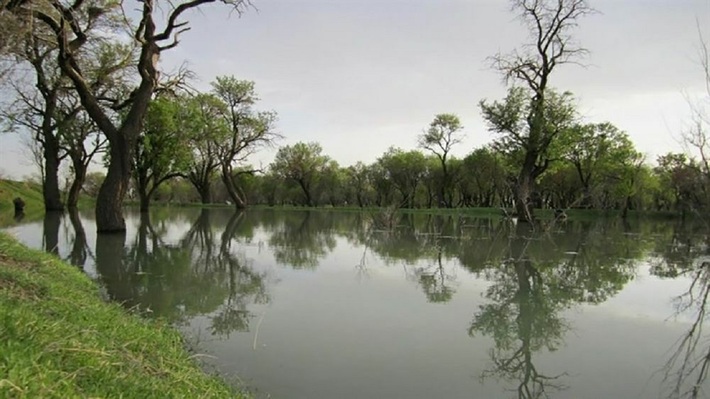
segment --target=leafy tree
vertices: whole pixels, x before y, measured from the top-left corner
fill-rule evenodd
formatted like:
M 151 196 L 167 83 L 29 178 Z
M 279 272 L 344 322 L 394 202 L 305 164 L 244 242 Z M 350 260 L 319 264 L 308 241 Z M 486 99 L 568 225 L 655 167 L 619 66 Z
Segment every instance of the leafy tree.
M 247 204 L 246 195 L 240 186 L 236 184 L 235 178 L 244 173 L 253 173 L 254 171 L 246 169 L 235 169 L 260 147 L 273 145 L 281 136 L 273 131 L 277 115 L 273 112 L 255 112 L 252 107 L 258 100 L 254 86 L 254 82 L 236 79 L 232 76 L 219 77 L 212 83 L 213 93 L 225 106 L 217 108 L 221 111 L 221 117 L 229 128 L 230 135 L 219 136 L 222 140 L 217 143 L 219 164 L 221 168 L 221 176 L 230 198 L 237 208 L 244 208 Z
M 452 207 L 452 198 L 446 196 L 451 182 L 451 174 L 448 167 L 448 160 L 449 154 L 453 146 L 461 142 L 461 131 L 463 127 L 458 116 L 451 114 L 438 114 L 430 124 L 426 132 L 419 137 L 419 146 L 433 153 L 439 160 L 441 164 L 442 176 L 439 186 L 438 195 L 439 205 L 444 205 L 447 207 Z
M 702 196 L 703 190 L 703 181 L 701 169 L 697 163 L 685 154 L 679 153 L 669 153 L 658 157 L 657 166 L 654 170 L 660 181 L 661 186 L 669 193 L 670 198 L 666 198 L 662 201 L 667 203 L 667 207 L 676 210 L 680 211 L 683 216 L 694 210 L 702 209 L 702 199 L 698 194 Z
M 618 170 L 619 166 L 630 162 L 630 158 L 634 158 L 638 156 L 634 146 L 627 134 L 610 123 L 576 125 L 565 131 L 561 136 L 558 143 L 563 158 L 573 166 L 583 189 L 581 205 L 589 207 L 594 199 L 593 189 L 600 184 L 600 179 Z
M 129 27 L 117 27 L 115 21 L 105 19 L 106 15 L 121 14 L 121 2 L 62 2 L 42 3 L 41 8 L 36 0 L 13 0 L 4 8 L 18 19 L 29 15 L 45 27 L 58 47 L 57 63 L 61 71 L 72 83 L 87 113 L 110 143 L 108 173 L 97 198 L 96 211 L 97 228 L 99 232 L 125 231 L 125 222 L 122 215 L 122 204 L 128 189 L 132 171 L 135 143 L 143 127 L 143 120 L 153 96 L 160 86 L 158 65 L 161 53 L 178 45 L 177 35 L 185 31 L 186 22 L 179 21 L 188 11 L 215 0 L 199 0 L 175 3 L 163 8 L 157 0 L 142 1 L 136 22 Z M 134 40 L 138 47 L 135 75 L 137 87 L 110 101 L 112 110 L 123 110 L 124 117 L 118 122 L 112 118 L 110 111 L 104 105 L 104 98 L 92 84 L 93 80 L 82 55 L 94 51 L 102 37 L 115 37 L 130 32 L 128 40 Z M 241 14 L 249 3 L 241 0 L 231 0 L 224 2 Z M 91 28 L 102 25 L 103 36 L 91 35 Z
M 184 107 L 185 99 L 180 96 L 172 98 L 165 96 L 153 100 L 148 108 L 143 131 L 136 141 L 134 175 L 140 202 L 140 212 L 148 212 L 150 201 L 156 191 L 162 183 L 181 175 L 190 161 L 191 152 L 187 144 L 189 132 L 183 129 L 193 117 L 190 107 Z
M 84 170 L 77 168 L 78 143 L 82 144 L 89 134 L 95 132 L 95 128 L 86 122 L 86 114 L 81 109 L 80 99 L 69 88 L 69 83 L 58 67 L 55 60 L 58 54 L 58 47 L 43 24 L 31 24 L 14 45 L 7 49 L 6 57 L 11 57 L 22 67 L 27 67 L 34 81 L 33 85 L 21 77 L 18 71 L 12 75 L 13 79 L 6 84 L 15 92 L 15 100 L 2 111 L 10 128 L 23 128 L 29 130 L 41 150 L 42 168 L 42 184 L 45 209 L 49 211 L 64 209 L 61 199 L 58 174 L 61 162 L 68 155 L 72 157 L 72 166 L 78 174 L 69 197 L 68 207 L 76 207 L 76 200 L 83 177 Z M 130 57 L 120 62 L 116 59 L 124 54 L 125 46 L 108 43 L 103 43 L 97 47 L 92 55 L 96 59 L 87 60 L 84 66 L 90 79 L 90 84 L 104 96 L 116 86 L 116 79 L 120 80 L 121 69 L 129 67 Z M 114 63 L 115 68 L 112 72 L 106 69 L 106 63 Z M 96 34 L 90 28 L 87 34 Z M 92 150 L 83 153 L 88 157 Z
M 423 177 L 426 171 L 425 161 L 425 157 L 421 152 L 414 150 L 406 152 L 400 149 L 392 147 L 383 155 L 377 161 L 382 167 L 389 182 L 392 185 L 400 192 L 400 196 L 399 207 L 403 206 L 411 208 L 415 208 L 415 196 L 417 188 Z
M 286 146 L 279 149 L 271 166 L 272 171 L 286 181 L 291 181 L 297 183 L 303 194 L 303 204 L 307 206 L 315 206 L 313 191 L 315 184 L 328 164 L 329 160 L 327 156 L 321 154 L 323 148 L 318 144 L 313 142 L 309 143 L 304 143 L 300 142 L 290 146 Z
M 346 185 L 351 191 L 351 197 L 354 197 L 356 203 L 361 208 L 367 205 L 369 197 L 372 193 L 372 184 L 370 180 L 370 175 L 368 166 L 361 162 L 357 162 L 356 164 L 347 168 L 345 172 Z
M 501 142 L 513 145 L 520 154 L 520 167 L 516 183 L 516 210 L 520 220 L 530 222 L 534 219 L 531 201 L 537 179 L 548 167 L 552 159 L 548 150 L 562 130 L 568 126 L 574 115 L 573 108 L 568 105 L 567 96 L 550 93 L 549 84 L 552 73 L 559 65 L 576 61 L 586 51 L 576 45 L 570 31 L 576 27 L 580 18 L 592 12 L 586 0 L 512 0 L 513 7 L 529 30 L 530 40 L 524 48 L 505 55 L 499 53 L 492 58 L 493 66 L 502 73 L 507 81 L 520 82 L 524 87 L 512 87 L 503 102 L 490 104 L 482 100 L 481 105 L 484 116 L 492 130 L 503 135 Z
M 335 160 L 329 160 L 323 169 L 320 177 L 318 180 L 318 191 L 322 197 L 320 203 L 326 203 L 332 206 L 342 205 L 345 201 L 345 189 L 346 173 Z
M 509 171 L 505 163 L 501 154 L 495 152 L 489 147 L 482 147 L 473 151 L 464 158 L 462 167 L 466 172 L 460 183 L 460 189 L 464 198 L 464 203 L 470 206 L 488 207 L 501 206 L 509 206 L 510 189 L 509 178 Z
M 225 119 L 220 117 L 226 112 L 225 105 L 216 96 L 209 94 L 199 94 L 188 101 L 188 106 L 194 111 L 190 112 L 192 118 L 188 120 L 186 128 L 190 131 L 188 145 L 192 153 L 191 161 L 184 176 L 189 180 L 198 192 L 202 203 L 207 204 L 212 203 L 212 194 L 211 189 L 214 173 L 220 164 L 220 144 L 229 136 L 230 128 Z

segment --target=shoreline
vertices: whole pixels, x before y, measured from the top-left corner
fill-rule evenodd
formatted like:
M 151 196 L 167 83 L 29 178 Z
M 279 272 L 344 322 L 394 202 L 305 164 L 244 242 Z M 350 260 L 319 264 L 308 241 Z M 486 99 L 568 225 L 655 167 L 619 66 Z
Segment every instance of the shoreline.
M 188 351 L 184 339 L 175 328 L 159 320 L 149 320 L 128 312 L 118 304 L 104 301 L 100 296 L 98 285 L 78 269 L 42 251 L 29 249 L 6 233 L 0 233 L 0 362 L 0 369 L 3 375 L 0 379 L 0 397 L 40 398 L 94 397 L 154 398 L 161 397 L 238 398 L 249 399 L 250 395 L 230 385 L 220 377 L 207 374 Z

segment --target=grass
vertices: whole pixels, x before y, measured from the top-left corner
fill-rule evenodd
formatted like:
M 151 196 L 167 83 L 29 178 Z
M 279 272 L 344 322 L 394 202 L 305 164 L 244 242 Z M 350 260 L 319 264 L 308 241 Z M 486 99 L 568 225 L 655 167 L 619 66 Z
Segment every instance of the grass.
M 146 320 L 125 311 L 117 304 L 106 303 L 100 299 L 97 286 L 78 270 L 44 253 L 26 248 L 6 234 L 0 234 L 0 398 L 74 398 L 78 397 L 135 398 L 245 398 L 249 396 L 236 391 L 218 378 L 205 374 L 189 355 L 178 332 L 162 322 Z

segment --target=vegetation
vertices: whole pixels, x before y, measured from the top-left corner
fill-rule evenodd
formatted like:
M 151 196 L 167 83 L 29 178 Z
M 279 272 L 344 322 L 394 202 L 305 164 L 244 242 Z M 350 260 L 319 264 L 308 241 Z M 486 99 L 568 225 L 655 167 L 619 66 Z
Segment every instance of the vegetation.
M 78 397 L 113 397 L 136 398 L 163 397 L 247 397 L 231 389 L 218 379 L 203 374 L 186 351 L 177 332 L 164 323 L 145 320 L 127 313 L 116 304 L 108 304 L 100 299 L 97 287 L 77 269 L 63 263 L 51 256 L 25 248 L 6 235 L 0 235 L 0 351 L 3 355 L 0 364 L 4 376 L 0 384 L 0 396 L 57 398 Z
M 0 62 L 30 71 L 31 80 L 3 79 L 15 95 L 14 107 L 3 110 L 5 130 L 30 130 L 42 169 L 43 201 L 47 211 L 64 208 L 57 170 L 65 158 L 71 159 L 72 182 L 65 206 L 75 209 L 80 191 L 96 198 L 97 230 L 107 232 L 125 230 L 121 207 L 125 199 L 138 200 L 144 213 L 153 201 L 188 203 L 230 203 L 240 209 L 252 205 L 352 206 L 400 209 L 474 207 L 503 208 L 506 215 L 517 215 L 521 221 L 535 222 L 535 210 L 589 209 L 618 212 L 625 218 L 633 210 L 673 212 L 700 215 L 710 209 L 710 156 L 706 97 L 691 104 L 693 115 L 683 137 L 690 152 L 665 154 L 657 160 L 646 159 L 612 121 L 585 121 L 578 113 L 573 94 L 553 86 L 554 72 L 563 64 L 578 64 L 587 51 L 578 45 L 572 33 L 585 16 L 594 12 L 586 0 L 511 0 L 512 9 L 528 29 L 528 36 L 517 50 L 490 56 L 491 66 L 503 75 L 508 90 L 504 99 L 479 101 L 480 111 L 495 139 L 460 158 L 451 155 L 452 148 L 460 144 L 464 131 L 457 114 L 438 113 L 417 137 L 418 149 L 391 147 L 373 163 L 342 166 L 328 156 L 319 143 L 297 143 L 280 148 L 272 165 L 255 167 L 248 162 L 251 154 L 278 141 L 276 112 L 255 110 L 258 99 L 255 82 L 231 76 L 218 76 L 207 93 L 187 89 L 192 73 L 183 69 L 172 75 L 159 72 L 159 55 L 178 45 L 177 35 L 187 30 L 181 16 L 213 0 L 199 0 L 170 5 L 164 19 L 153 15 L 161 8 L 158 0 L 144 1 L 136 21 L 125 20 L 121 2 L 54 2 L 44 7 L 33 7 L 42 0 L 14 0 L 3 2 L 0 20 L 9 39 L 0 43 Z M 105 153 L 106 174 L 87 172 L 88 164 L 98 153 Z M 249 8 L 249 0 L 233 0 L 222 2 L 240 13 Z M 709 83 L 707 51 L 702 52 L 702 68 Z M 15 78 L 12 68 L 2 72 Z

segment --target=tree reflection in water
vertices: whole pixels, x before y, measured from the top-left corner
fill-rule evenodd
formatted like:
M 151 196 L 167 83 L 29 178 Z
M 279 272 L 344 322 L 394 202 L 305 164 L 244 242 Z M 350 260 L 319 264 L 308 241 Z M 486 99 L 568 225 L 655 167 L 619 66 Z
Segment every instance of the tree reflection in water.
M 155 230 L 147 213 L 141 214 L 140 222 L 132 244 L 125 248 L 126 233 L 97 235 L 96 256 L 97 269 L 110 297 L 130 308 L 136 309 L 151 317 L 160 317 L 174 323 L 181 323 L 194 316 L 203 314 L 210 315 L 212 333 L 221 336 L 226 336 L 235 331 L 248 331 L 251 314 L 247 308 L 252 304 L 269 302 L 265 275 L 251 270 L 245 257 L 231 248 L 244 215 L 236 212 L 230 219 L 218 243 L 215 238 L 210 221 L 210 210 L 204 208 L 195 222 L 184 236 L 175 243 L 165 241 L 167 229 Z
M 56 255 L 59 255 L 59 233 L 63 212 L 59 211 L 50 211 L 45 213 L 43 221 L 43 236 L 44 250 L 49 253 Z
M 665 395 L 670 399 L 690 398 L 694 399 L 705 397 L 704 387 L 710 368 L 710 337 L 703 328 L 710 319 L 708 315 L 710 311 L 708 300 L 710 296 L 710 237 L 703 231 L 692 230 L 692 226 L 681 225 L 675 226 L 670 244 L 665 244 L 660 252 L 660 256 L 652 268 L 652 273 L 660 277 L 675 278 L 686 276 L 689 280 L 689 286 L 683 293 L 675 298 L 676 317 L 690 316 L 690 327 L 677 341 L 668 360 L 663 369 L 665 389 Z
M 283 222 L 276 226 L 272 226 L 271 233 L 268 243 L 272 249 L 277 262 L 295 269 L 315 269 L 318 265 L 320 260 L 335 248 L 335 235 L 332 229 L 332 218 L 321 212 L 306 210 L 286 213 Z
M 83 268 L 90 253 L 85 231 L 78 212 L 76 209 L 69 209 L 69 218 L 74 232 L 73 237 L 71 240 L 71 248 L 68 259 L 71 264 L 78 267 Z
M 469 330 L 470 336 L 485 335 L 493 337 L 495 346 L 490 351 L 492 366 L 480 374 L 483 380 L 493 377 L 516 382 L 517 386 L 514 390 L 518 399 L 544 398 L 550 391 L 565 389 L 564 378 L 566 371 L 562 370 L 550 373 L 539 369 L 535 363 L 535 354 L 543 350 L 554 351 L 562 346 L 564 335 L 569 327 L 560 312 L 578 303 L 599 303 L 617 292 L 632 278 L 634 271 L 633 261 L 614 261 L 594 253 L 604 246 L 605 240 L 599 241 L 589 235 L 581 237 L 577 252 L 551 251 L 550 236 L 542 236 L 524 223 L 514 227 L 500 226 L 508 232 L 499 236 L 506 244 L 491 243 L 492 248 L 505 248 L 499 252 L 490 252 L 489 262 L 491 266 L 483 273 L 492 283 L 485 295 L 489 302 L 480 306 L 471 323 Z

